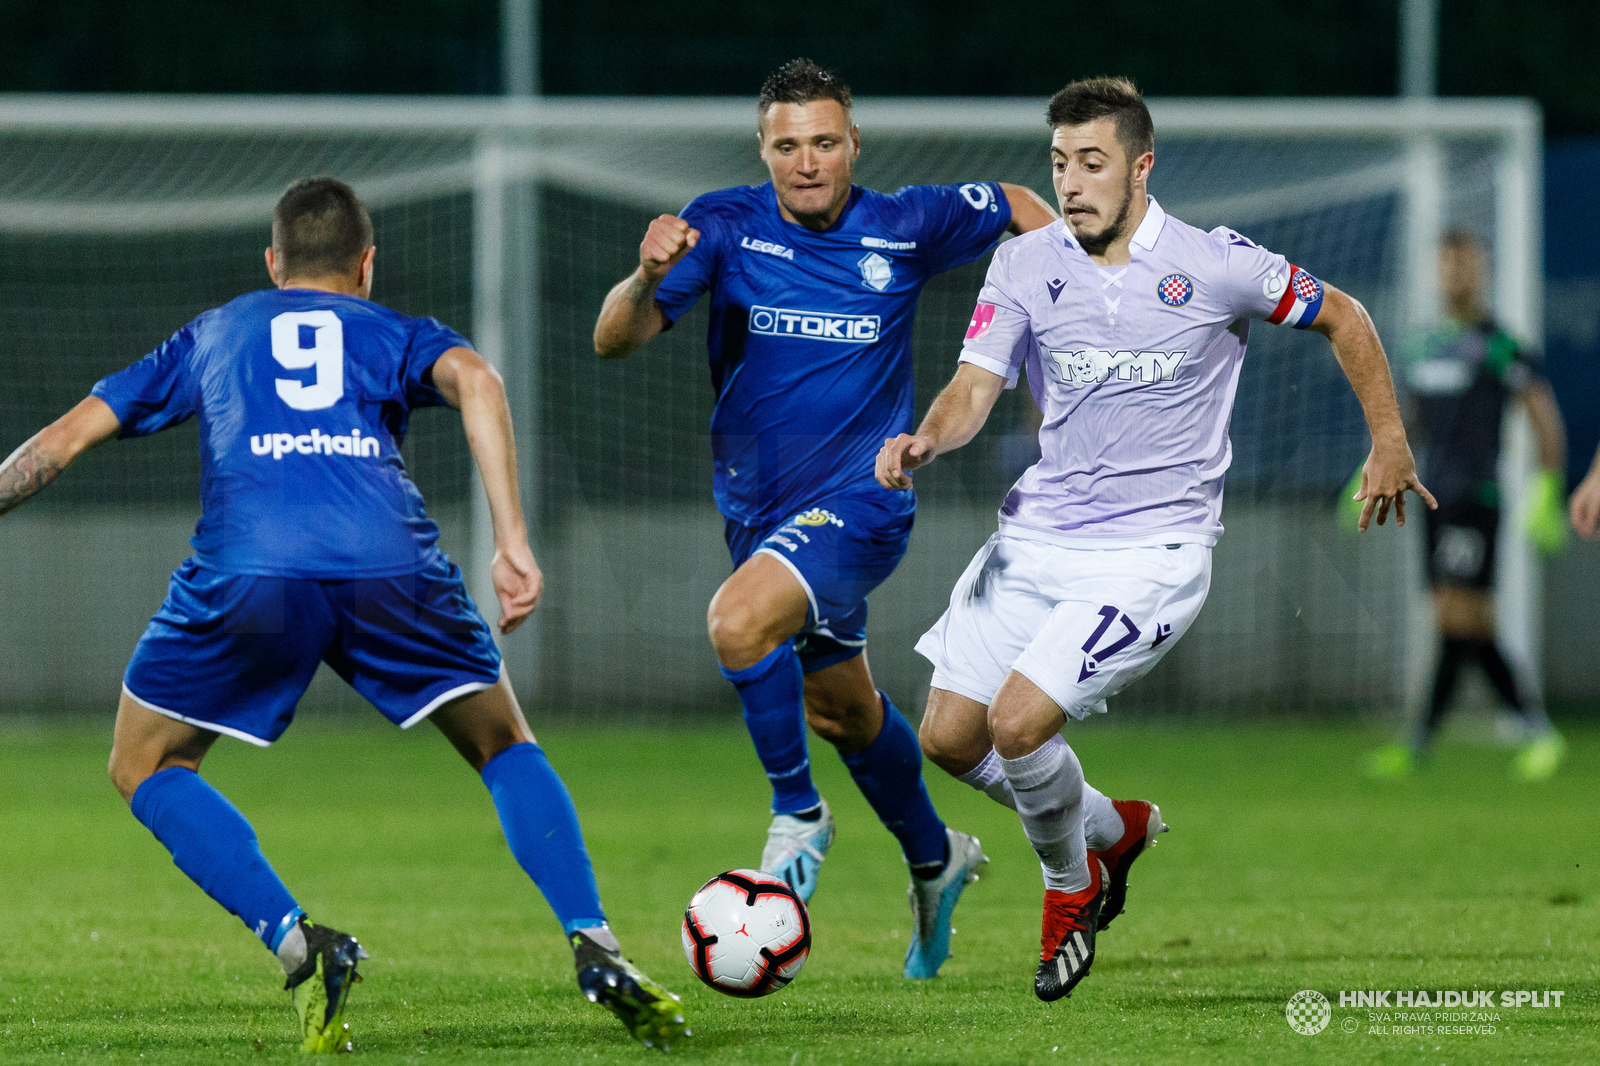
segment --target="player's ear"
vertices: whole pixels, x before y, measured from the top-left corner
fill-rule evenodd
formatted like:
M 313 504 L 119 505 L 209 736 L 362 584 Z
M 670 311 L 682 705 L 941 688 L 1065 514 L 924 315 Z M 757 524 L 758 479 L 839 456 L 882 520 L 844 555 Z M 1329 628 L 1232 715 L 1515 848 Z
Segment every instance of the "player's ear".
M 1146 151 L 1134 161 L 1133 176 L 1136 181 L 1147 181 L 1153 168 L 1154 158 L 1153 152 Z
M 274 250 L 269 245 L 265 250 L 265 262 L 269 275 L 275 286 L 279 286 L 279 281 L 277 275 Z
M 860 130 L 858 125 L 852 124 L 850 131 L 850 136 L 853 148 L 852 159 L 858 158 L 861 146 Z
M 358 263 L 357 278 L 358 288 L 364 293 L 370 293 L 372 283 L 376 249 L 375 245 L 368 247 L 361 257 Z

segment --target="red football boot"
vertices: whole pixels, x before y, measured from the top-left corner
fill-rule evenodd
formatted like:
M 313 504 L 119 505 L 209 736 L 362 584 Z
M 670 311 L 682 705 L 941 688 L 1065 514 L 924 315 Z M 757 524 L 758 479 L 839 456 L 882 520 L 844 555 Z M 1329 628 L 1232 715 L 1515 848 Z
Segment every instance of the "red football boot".
M 1086 889 L 1071 894 L 1047 889 L 1044 899 L 1041 944 L 1041 960 L 1035 978 L 1035 992 L 1039 999 L 1049 1002 L 1068 996 L 1089 971 L 1094 957 L 1097 920 L 1102 907 L 1103 889 L 1107 876 L 1103 864 L 1090 852 L 1088 864 L 1092 882 Z
M 1107 873 L 1104 902 L 1098 914 L 1097 930 L 1104 930 L 1125 908 L 1129 869 L 1135 860 L 1148 848 L 1157 842 L 1157 836 L 1170 828 L 1163 822 L 1159 807 L 1146 801 L 1116 801 L 1112 803 L 1124 822 L 1125 831 L 1119 841 L 1110 848 L 1100 852 L 1091 850 L 1089 854 L 1104 863 Z

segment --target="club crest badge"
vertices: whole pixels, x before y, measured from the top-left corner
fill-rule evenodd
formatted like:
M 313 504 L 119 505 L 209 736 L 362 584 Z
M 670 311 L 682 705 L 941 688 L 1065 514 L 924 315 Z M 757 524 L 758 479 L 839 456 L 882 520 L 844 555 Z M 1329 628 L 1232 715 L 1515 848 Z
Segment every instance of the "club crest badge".
M 1184 306 L 1191 298 L 1194 290 L 1192 280 L 1182 273 L 1173 273 L 1162 278 L 1158 285 L 1158 296 L 1164 304 L 1174 307 Z
M 863 284 L 879 292 L 884 291 L 893 280 L 892 264 L 888 259 L 876 252 L 872 252 L 861 258 L 857 264 L 862 276 Z
M 1322 287 L 1318 279 L 1303 271 L 1296 269 L 1293 273 L 1291 285 L 1293 289 L 1296 299 L 1303 303 L 1310 304 L 1314 303 L 1322 297 Z
M 810 527 L 817 527 L 830 524 L 843 528 L 844 522 L 832 512 L 821 508 L 813 508 L 794 517 L 793 522 L 798 525 Z

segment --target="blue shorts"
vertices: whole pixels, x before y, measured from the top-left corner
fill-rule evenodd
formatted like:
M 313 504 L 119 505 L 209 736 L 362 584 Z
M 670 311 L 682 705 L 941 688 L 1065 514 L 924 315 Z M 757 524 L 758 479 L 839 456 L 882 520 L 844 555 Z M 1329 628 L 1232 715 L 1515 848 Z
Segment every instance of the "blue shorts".
M 890 575 L 906 552 L 914 520 L 915 498 L 911 492 L 888 490 L 871 481 L 834 495 L 776 525 L 751 525 L 728 519 L 724 532 L 735 569 L 755 554 L 768 554 L 784 564 L 801 584 L 809 601 L 806 625 L 794 640 L 805 673 L 814 672 L 861 655 L 866 645 L 867 596 Z
M 488 626 L 466 592 L 459 569 L 442 554 L 422 570 L 401 576 L 345 580 L 226 575 L 186 561 L 172 575 L 167 597 L 140 640 L 124 675 L 125 694 L 147 709 L 264 747 L 282 735 L 320 662 L 325 662 L 396 725 L 408 728 L 448 701 L 495 685 L 502 661 Z

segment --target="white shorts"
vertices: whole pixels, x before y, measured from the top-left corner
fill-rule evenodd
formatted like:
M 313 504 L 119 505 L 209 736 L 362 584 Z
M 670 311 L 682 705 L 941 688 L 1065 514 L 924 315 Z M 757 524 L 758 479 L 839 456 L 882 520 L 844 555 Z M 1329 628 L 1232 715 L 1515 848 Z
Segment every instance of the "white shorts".
M 915 647 L 935 668 L 932 685 L 988 705 L 1009 672 L 1015 669 L 1043 690 L 1068 714 L 1080 719 L 1106 710 L 1105 700 L 1148 672 L 1194 622 L 1207 596 L 1211 572 L 1211 547 L 1199 544 L 1103 549 L 1078 549 L 997 531 L 973 559 L 953 591 L 947 610 Z

